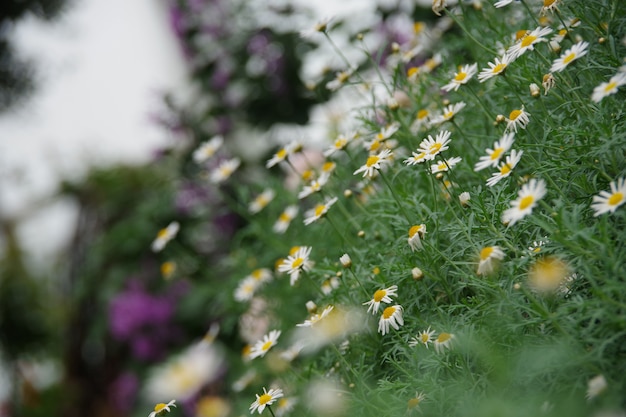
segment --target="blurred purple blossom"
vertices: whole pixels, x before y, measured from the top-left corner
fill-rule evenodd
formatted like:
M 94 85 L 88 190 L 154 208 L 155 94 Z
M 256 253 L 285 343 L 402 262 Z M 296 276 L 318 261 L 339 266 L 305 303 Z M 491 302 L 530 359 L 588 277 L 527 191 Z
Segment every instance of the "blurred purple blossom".
M 125 415 L 131 411 L 135 401 L 139 388 L 139 379 L 133 372 L 125 372 L 118 375 L 116 379 L 111 384 L 109 388 L 109 402 L 120 414 Z

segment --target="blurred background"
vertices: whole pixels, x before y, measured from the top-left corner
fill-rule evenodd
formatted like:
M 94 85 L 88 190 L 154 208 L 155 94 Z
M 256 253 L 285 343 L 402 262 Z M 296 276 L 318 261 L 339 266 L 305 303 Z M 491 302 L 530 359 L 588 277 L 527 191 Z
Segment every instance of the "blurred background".
M 216 364 L 231 348 L 238 355 L 237 324 L 223 315 L 229 303 L 202 289 L 220 273 L 219 261 L 230 248 L 229 239 L 244 221 L 229 211 L 192 162 L 191 153 L 197 145 L 219 134 L 226 138 L 226 151 L 241 158 L 247 167 L 262 166 L 276 147 L 295 139 L 323 142 L 329 138 L 328 126 L 341 127 L 346 106 L 339 98 L 328 104 L 329 92 L 325 85 L 347 66 L 321 38 L 302 38 L 300 32 L 331 16 L 336 27 L 335 42 L 343 48 L 361 32 L 382 62 L 392 41 L 401 44 L 413 36 L 415 18 L 431 16 L 430 5 L 401 0 L 340 1 L 134 0 L 4 0 L 0 12 L 0 415 L 124 416 L 148 414 L 158 393 L 158 366 L 176 353 L 184 356 L 190 344 L 220 323 L 220 341 L 226 352 L 211 351 L 211 377 L 200 381 L 203 394 L 184 392 L 183 415 L 229 415 L 213 403 L 199 408 L 201 398 L 214 398 L 225 390 L 217 378 L 226 371 Z M 175 219 L 192 230 L 167 254 L 154 254 L 149 246 L 159 230 Z M 343 50 L 355 67 L 364 65 L 360 52 Z

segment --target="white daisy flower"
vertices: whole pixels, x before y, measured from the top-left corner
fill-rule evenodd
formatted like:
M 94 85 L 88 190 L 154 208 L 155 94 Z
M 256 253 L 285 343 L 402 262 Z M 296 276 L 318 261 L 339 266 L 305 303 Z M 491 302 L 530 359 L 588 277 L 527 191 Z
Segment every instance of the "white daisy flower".
M 175 400 L 171 400 L 170 402 L 166 404 L 162 403 L 159 403 L 155 405 L 154 409 L 155 410 L 150 413 L 148 417 L 151 417 L 160 416 L 170 412 L 170 407 L 176 407 L 175 402 Z
M 595 211 L 594 216 L 595 217 L 608 212 L 613 213 L 617 210 L 617 208 L 626 202 L 626 177 L 622 177 L 615 181 L 611 181 L 610 186 L 611 191 L 602 191 L 597 195 L 593 197 L 593 201 L 591 208 Z
M 431 125 L 438 125 L 447 121 L 452 120 L 455 116 L 459 112 L 466 106 L 466 103 L 461 101 L 457 103 L 446 106 L 443 110 L 441 114 L 434 116 L 431 120 Z
M 476 74 L 477 70 L 477 63 L 462 66 L 460 70 L 454 74 L 454 76 L 450 82 L 442 87 L 443 90 L 448 92 L 453 90 L 457 91 L 460 86 L 470 81 L 472 77 Z
M 453 157 L 453 158 L 441 160 L 436 163 L 431 165 L 431 173 L 434 174 L 447 171 L 462 160 L 462 158 L 460 157 Z
M 427 349 L 430 343 L 434 341 L 435 330 L 431 330 L 431 328 L 429 325 L 428 329 L 420 331 L 417 336 L 412 338 L 409 342 L 409 346 L 412 347 L 418 346 L 419 344 L 423 344 Z
M 498 171 L 492 174 L 491 178 L 487 179 L 487 185 L 491 187 L 498 183 L 501 179 L 508 177 L 512 171 L 519 162 L 523 153 L 523 151 L 512 150 L 510 155 L 506 157 L 506 161 L 501 163 Z
M 600 102 L 603 98 L 617 93 L 619 87 L 626 84 L 626 72 L 618 72 L 608 82 L 604 82 L 599 85 L 595 87 L 593 93 L 591 97 L 592 101 L 596 102 Z
M 587 54 L 588 50 L 589 43 L 584 41 L 580 41 L 567 50 L 558 58 L 554 61 L 551 67 L 550 72 L 559 72 L 566 68 L 570 63 L 579 58 Z
M 284 395 L 282 389 L 271 389 L 267 392 L 264 386 L 262 395 L 254 394 L 256 395 L 256 399 L 251 405 L 249 409 L 252 414 L 256 411 L 260 414 L 264 411 L 265 407 L 273 404 L 276 400 Z
M 511 148 L 514 141 L 515 134 L 512 132 L 508 133 L 505 133 L 500 140 L 496 141 L 493 146 L 493 149 L 486 149 L 487 155 L 479 157 L 479 162 L 475 163 L 474 171 L 479 171 L 488 167 L 497 167 L 498 164 L 502 156 Z
M 213 156 L 222 145 L 223 143 L 223 138 L 220 134 L 212 138 L 208 141 L 201 143 L 197 149 L 195 149 L 192 155 L 194 162 L 199 164 L 204 162 Z
M 544 197 L 547 191 L 544 180 L 531 179 L 528 183 L 524 184 L 518 194 L 518 198 L 515 200 L 510 202 L 511 208 L 507 209 L 502 215 L 502 222 L 511 226 L 527 215 L 531 214 L 538 201 Z
M 528 50 L 533 50 L 535 44 L 539 42 L 543 42 L 547 41 L 546 36 L 553 32 L 550 27 L 539 27 L 528 33 L 524 36 L 515 44 L 509 48 L 506 52 L 514 60 L 518 58 L 522 55 Z
M 485 68 L 481 70 L 477 77 L 481 83 L 486 81 L 496 76 L 504 73 L 508 66 L 512 61 L 511 57 L 506 53 L 500 58 L 496 57 L 494 63 L 489 62 L 488 64 L 489 68 Z
M 261 340 L 257 341 L 255 345 L 252 348 L 249 355 L 250 359 L 253 359 L 259 357 L 263 357 L 272 347 L 276 345 L 279 338 L 281 334 L 281 330 L 273 330 L 268 334 L 263 336 Z
M 438 133 L 435 138 L 430 135 L 426 138 L 422 140 L 417 151 L 418 152 L 426 154 L 425 158 L 428 160 L 433 160 L 440 153 L 448 149 L 448 145 L 450 141 L 451 132 L 446 130 L 445 130 Z
M 480 251 L 479 262 L 477 272 L 478 275 L 488 275 L 494 271 L 495 267 L 496 260 L 502 260 L 505 255 L 501 248 L 498 246 L 489 246 L 484 248 Z
M 531 115 L 525 111 L 523 104 L 521 109 L 515 109 L 511 111 L 508 118 L 505 118 L 507 124 L 505 132 L 512 130 L 516 133 L 518 126 L 524 130 L 528 124 L 530 120 L 529 118 Z
M 289 255 L 278 267 L 279 272 L 287 272 L 290 276 L 290 284 L 293 286 L 299 278 L 300 271 L 308 271 L 313 267 L 313 263 L 309 258 L 312 248 L 308 246 L 301 246 L 292 254 Z
M 425 236 L 426 232 L 426 227 L 424 223 L 419 225 L 415 225 L 410 228 L 408 232 L 408 243 L 412 251 L 424 249 L 421 240 Z
M 157 236 L 151 245 L 152 252 L 159 252 L 163 250 L 169 241 L 175 238 L 180 228 L 179 222 L 173 221 L 167 227 L 160 230 L 157 234 Z
M 274 190 L 270 188 L 266 188 L 262 193 L 255 197 L 255 199 L 249 204 L 248 209 L 251 214 L 255 214 L 259 212 L 269 204 L 274 198 L 276 194 Z
M 334 197 L 324 203 L 318 204 L 312 209 L 308 210 L 305 214 L 304 224 L 308 225 L 316 221 L 325 215 L 333 204 L 337 202 L 338 198 Z
M 393 155 L 389 149 L 385 149 L 376 155 L 370 155 L 367 159 L 366 163 L 354 172 L 353 176 L 362 172 L 364 177 L 372 177 L 376 171 L 380 170 L 383 163 L 387 163 L 388 158 Z
M 450 333 L 440 333 L 433 343 L 436 351 L 437 353 L 441 353 L 442 352 L 446 349 L 451 347 L 451 342 L 455 339 L 455 335 L 454 335 Z
M 397 285 L 392 286 L 384 289 L 380 289 L 375 292 L 371 300 L 370 300 L 362 304 L 368 306 L 368 313 L 376 314 L 378 311 L 381 303 L 392 303 L 392 296 L 397 296 Z
M 404 324 L 402 313 L 403 309 L 401 305 L 396 305 L 385 308 L 382 314 L 379 321 L 378 330 L 383 336 L 389 332 L 390 326 L 396 330 Z
M 212 170 L 209 175 L 209 179 L 212 183 L 217 184 L 221 183 L 227 179 L 237 170 L 241 163 L 240 159 L 235 157 L 231 159 L 221 161 L 217 168 Z

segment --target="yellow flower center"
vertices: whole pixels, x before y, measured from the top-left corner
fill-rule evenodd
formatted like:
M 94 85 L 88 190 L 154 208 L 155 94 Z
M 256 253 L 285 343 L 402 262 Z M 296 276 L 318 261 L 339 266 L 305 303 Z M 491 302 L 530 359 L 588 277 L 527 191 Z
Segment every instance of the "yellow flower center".
M 576 58 L 576 53 L 572 52 L 563 59 L 563 63 L 566 64 L 568 64 Z
M 374 275 L 376 275 L 380 274 L 380 268 L 376 266 L 377 267 L 374 267 L 372 271 Z
M 492 153 L 490 156 L 490 160 L 494 160 L 498 159 L 503 152 L 504 150 L 504 148 L 496 148 Z
M 416 75 L 418 75 L 417 74 L 419 70 L 417 67 L 410 67 L 407 72 L 407 76 L 410 78 Z
M 251 274 L 254 279 L 258 280 L 262 278 L 263 272 L 261 269 L 255 269 Z
M 493 247 L 486 247 L 482 249 L 480 253 L 480 257 L 481 261 L 483 261 L 489 258 L 493 252 Z
M 166 238 L 168 236 L 168 232 L 167 228 L 164 228 L 158 231 L 157 238 L 162 239 Z
M 304 263 L 304 259 L 300 257 L 298 258 L 296 258 L 292 263 L 292 268 L 299 268 Z
M 444 114 L 444 119 L 448 119 L 447 120 L 451 119 L 454 115 L 454 111 L 450 111 Z
M 416 234 L 421 231 L 421 225 L 415 225 L 410 228 L 408 233 L 410 238 L 412 238 Z
M 422 333 L 421 335 L 421 339 L 422 343 L 428 343 L 426 342 L 430 341 L 430 335 L 427 333 Z
M 522 48 L 523 47 L 527 47 L 533 44 L 537 37 L 533 35 L 526 35 L 528 36 L 524 37 L 521 43 Z
M 295 246 L 290 249 L 289 254 L 291 256 L 295 255 L 295 254 L 300 248 L 299 246 Z
M 414 33 L 418 34 L 422 32 L 425 28 L 425 26 L 426 26 L 424 22 L 415 22 L 413 26 L 414 32 Z
M 564 37 L 567 33 L 567 29 L 563 28 L 565 29 L 562 29 L 558 32 L 559 36 L 563 36 Z
M 509 119 L 513 121 L 517 119 L 522 113 L 522 111 L 517 109 L 510 112 Z
M 272 341 L 268 341 L 264 343 L 261 348 L 263 351 L 267 351 L 268 350 L 272 347 L 273 343 Z
M 221 166 L 219 169 L 220 174 L 225 177 L 229 176 L 231 173 L 231 168 L 228 166 Z
M 335 141 L 334 146 L 337 149 L 343 149 L 343 147 L 347 144 L 347 140 L 343 138 L 340 138 Z
M 604 92 L 607 93 L 611 92 L 612 91 L 617 87 L 617 83 L 615 82 L 609 82 L 604 88 Z
M 155 405 L 154 410 L 157 414 L 158 413 L 164 409 L 168 405 L 163 403 L 159 403 Z
M 452 338 L 452 335 L 448 333 L 442 333 L 438 336 L 437 341 L 437 342 L 441 343 L 445 343 L 446 342 Z
M 367 167 L 371 167 L 379 162 L 379 157 L 375 155 L 374 155 L 367 158 L 366 165 Z
M 505 69 L 507 65 L 503 63 L 498 63 L 500 64 L 495 65 L 492 70 L 492 73 L 497 74 L 501 73 Z
M 512 169 L 511 165 L 507 163 L 504 163 L 500 169 L 500 173 L 502 176 L 506 175 L 510 173 Z
M 336 165 L 334 162 L 325 162 L 322 167 L 322 171 L 327 172 L 334 170 L 334 169 Z
M 624 195 L 620 192 L 615 192 L 607 201 L 607 202 L 610 206 L 614 206 L 619 204 L 620 203 L 624 200 Z
M 437 166 L 438 171 L 447 170 L 447 166 L 444 162 L 440 162 Z
M 389 319 L 395 312 L 397 307 L 391 306 L 389 307 L 388 307 L 383 311 L 383 315 L 382 315 L 384 319 Z
M 544 0 L 543 7 L 549 7 L 553 4 L 554 4 L 556 0 Z
M 423 119 L 427 117 L 429 113 L 428 110 L 423 109 L 418 111 L 417 116 L 416 118 L 419 120 Z
M 523 37 L 527 35 L 528 31 L 529 30 L 520 30 L 515 33 L 515 39 L 518 40 L 522 39 Z
M 387 294 L 386 290 L 378 290 L 374 293 L 374 297 L 373 298 L 375 302 L 381 302 L 381 301 Z
M 460 82 L 464 80 L 467 76 L 468 75 L 464 72 L 460 72 L 454 77 L 454 81 Z
M 167 261 L 162 264 L 160 270 L 161 268 L 161 272 L 162 276 L 166 277 L 166 278 L 172 275 L 176 268 L 176 264 L 175 263 L 171 261 Z
M 259 404 L 262 405 L 266 404 L 272 400 L 272 396 L 266 393 L 266 394 L 261 395 L 258 400 Z
M 279 221 L 283 222 L 287 222 L 291 221 L 291 218 L 289 214 L 285 212 L 283 212 L 279 217 Z
M 418 406 L 420 402 L 421 401 L 417 398 L 413 398 L 409 400 L 407 405 L 409 409 L 412 409 Z
M 432 145 L 431 146 L 429 152 L 431 154 L 435 154 L 441 149 L 442 145 L 441 143 L 436 143 Z
M 346 82 L 349 79 L 350 75 L 349 73 L 344 71 L 345 72 L 342 72 L 337 75 L 337 80 L 342 83 Z
M 323 204 L 318 204 L 315 209 L 315 216 L 317 217 L 321 216 L 324 212 L 326 208 L 327 207 Z
M 534 196 L 530 195 L 521 199 L 519 206 L 520 210 L 522 210 L 526 209 L 533 204 L 534 200 Z
M 281 159 L 284 159 L 287 155 L 287 151 L 283 148 L 284 149 L 280 149 L 276 154 L 277 157 Z

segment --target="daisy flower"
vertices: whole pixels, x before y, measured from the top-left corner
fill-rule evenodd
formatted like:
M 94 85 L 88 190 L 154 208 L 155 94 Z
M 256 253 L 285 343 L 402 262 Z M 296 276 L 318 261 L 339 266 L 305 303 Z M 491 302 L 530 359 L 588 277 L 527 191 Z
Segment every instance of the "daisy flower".
M 266 268 L 258 268 L 254 270 L 245 278 L 249 278 L 253 279 L 260 284 L 266 283 L 272 280 L 272 274 L 270 270 Z
M 322 188 L 327 182 L 329 177 L 328 175 L 324 175 L 317 179 L 313 179 L 308 185 L 303 187 L 302 191 L 298 192 L 298 199 L 302 199 L 314 193 L 319 192 Z
M 518 126 L 524 130 L 529 122 L 529 116 L 532 116 L 524 110 L 524 106 L 522 105 L 521 109 L 515 109 L 511 111 L 508 118 L 505 118 L 507 125 L 504 133 L 512 129 L 516 134 Z
M 594 216 L 595 217 L 608 212 L 614 213 L 618 207 L 626 202 L 626 178 L 622 177 L 610 183 L 611 192 L 606 191 L 602 191 L 597 195 L 593 197 L 592 209 L 595 211 Z
M 323 152 L 323 156 L 327 157 L 333 154 L 338 151 L 342 150 L 347 146 L 350 141 L 350 139 L 346 136 L 340 133 L 331 146 Z
M 375 139 L 379 140 L 380 141 L 384 141 L 388 139 L 399 130 L 400 126 L 400 124 L 396 122 L 392 123 L 392 124 L 388 125 L 383 128 L 375 135 Z
M 558 10 L 558 4 L 561 0 L 543 0 L 543 5 L 540 12 L 542 15 L 549 11 L 552 12 L 555 10 Z
M 417 336 L 412 338 L 409 342 L 409 347 L 414 347 L 422 343 L 428 349 L 429 344 L 433 342 L 434 338 L 435 330 L 431 330 L 429 325 L 428 329 L 420 331 Z
M 488 167 L 497 167 L 498 164 L 501 158 L 511 147 L 514 142 L 514 132 L 507 133 L 509 134 L 504 134 L 500 140 L 496 141 L 493 146 L 493 149 L 486 149 L 487 155 L 479 157 L 479 162 L 475 163 L 474 171 L 479 171 Z
M 266 168 L 270 168 L 285 160 L 290 155 L 296 152 L 301 149 L 301 144 L 297 141 L 293 141 L 288 144 L 282 148 L 277 151 L 266 163 Z
M 543 198 L 547 192 L 544 180 L 531 179 L 528 183 L 524 184 L 518 194 L 518 198 L 515 200 L 510 202 L 511 207 L 504 212 L 502 216 L 502 222 L 511 226 L 524 217 L 529 214 L 531 214 L 533 209 L 539 200 Z
M 407 404 L 407 410 L 410 411 L 416 410 L 421 402 L 423 402 L 425 398 L 426 398 L 424 393 L 416 392 L 415 396 L 408 401 Z
M 429 73 L 430 73 L 440 65 L 443 61 L 442 55 L 438 53 L 432 57 L 426 60 L 419 68 L 420 72 Z
M 166 404 L 162 403 L 159 403 L 155 405 L 154 409 L 155 410 L 150 413 L 148 417 L 153 417 L 163 415 L 170 412 L 170 407 L 176 407 L 175 402 L 175 400 L 171 400 L 170 402 Z
M 312 327 L 326 317 L 333 311 L 334 307 L 333 305 L 329 305 L 320 313 L 314 314 L 309 317 L 310 318 L 306 320 L 302 323 L 295 325 L 298 327 Z
M 460 157 L 453 157 L 453 158 L 441 160 L 436 163 L 431 165 L 431 173 L 434 174 L 447 171 L 462 160 L 462 158 Z
M 241 163 L 239 158 L 234 158 L 230 159 L 221 161 L 218 167 L 212 170 L 209 175 L 209 179 L 212 183 L 217 184 L 221 183 L 227 179 L 237 170 Z
M 293 398 L 287 398 L 283 397 L 278 400 L 277 406 L 275 412 L 276 417 L 283 417 L 290 413 L 295 407 L 297 403 L 297 399 Z
M 272 347 L 276 345 L 279 338 L 281 334 L 281 330 L 273 330 L 268 334 L 263 336 L 261 340 L 257 341 L 255 345 L 251 349 L 249 356 L 252 359 L 259 357 L 263 357 Z
M 201 143 L 197 149 L 195 149 L 192 155 L 194 162 L 199 164 L 207 160 L 212 157 L 223 144 L 223 138 L 220 134 L 212 138 L 208 141 Z
M 494 7 L 499 8 L 505 7 L 506 6 L 514 2 L 519 0 L 501 0 L 494 3 Z
M 435 348 L 436 352 L 439 353 L 443 352 L 445 349 L 450 348 L 451 344 L 455 337 L 453 334 L 447 333 L 440 333 L 433 343 Z
M 415 119 L 410 127 L 412 132 L 415 133 L 420 130 L 423 125 L 425 127 L 429 126 L 430 120 L 430 112 L 426 109 L 420 109 L 416 114 Z
M 333 19 L 333 17 L 326 17 L 317 22 L 313 27 L 300 31 L 299 33 L 302 38 L 309 38 L 319 33 L 325 33 L 329 29 L 329 25 Z
M 477 63 L 473 63 L 475 64 L 461 66 L 463 67 L 457 72 L 449 83 L 442 87 L 443 90 L 448 92 L 453 90 L 457 91 L 460 86 L 470 81 L 472 77 L 476 74 L 477 70 Z
M 375 292 L 372 299 L 367 302 L 363 303 L 363 305 L 368 305 L 367 313 L 372 312 L 372 314 L 376 314 L 378 312 L 381 302 L 388 303 L 392 302 L 391 296 L 397 296 L 397 285 L 392 286 L 384 289 L 380 289 Z
M 423 152 L 418 153 L 416 152 L 412 152 L 412 156 L 407 158 L 403 162 L 406 164 L 410 166 L 418 164 L 422 162 L 426 161 L 427 154 Z
M 486 81 L 496 76 L 504 73 L 508 66 L 512 61 L 511 57 L 506 53 L 500 58 L 496 57 L 494 63 L 489 62 L 488 64 L 489 68 L 485 68 L 481 70 L 477 77 L 481 83 Z
M 248 209 L 251 214 L 255 214 L 259 212 L 264 208 L 272 201 L 275 196 L 275 192 L 272 188 L 267 188 L 252 201 L 249 205 Z
M 502 260 L 505 254 L 500 247 L 496 246 L 489 246 L 484 248 L 480 251 L 479 262 L 477 272 L 478 275 L 488 275 L 494 271 L 495 267 L 496 260 Z
M 586 397 L 588 401 L 589 401 L 596 397 L 604 391 L 605 391 L 608 386 L 606 379 L 603 375 L 597 375 L 588 381 L 587 388 Z
M 283 397 L 283 391 L 280 389 L 271 389 L 267 392 L 264 386 L 262 395 L 254 394 L 256 395 L 256 399 L 251 405 L 249 409 L 252 414 L 256 411 L 260 414 L 264 411 L 265 407 L 271 405 L 279 398 Z
M 421 241 L 426 233 L 426 227 L 424 223 L 419 225 L 415 225 L 410 228 L 408 232 L 408 243 L 412 250 L 412 251 L 424 249 Z
M 528 282 L 530 287 L 535 291 L 541 293 L 554 293 L 558 291 L 570 274 L 570 269 L 567 263 L 563 260 L 555 256 L 547 256 L 537 260 L 529 269 L 528 274 Z
M 337 72 L 335 79 L 327 83 L 326 86 L 327 90 L 335 91 L 344 85 L 354 73 L 354 69 L 348 69 L 348 70 Z
M 333 197 L 322 204 L 317 204 L 315 208 L 308 210 L 305 214 L 304 224 L 308 225 L 316 221 L 325 215 L 333 204 L 339 199 L 337 197 Z
M 399 305 L 396 305 L 385 308 L 382 314 L 379 321 L 378 330 L 383 336 L 389 332 L 389 328 L 391 327 L 397 330 L 404 324 L 402 313 L 403 308 Z
M 308 271 L 312 268 L 313 264 L 309 257 L 312 247 L 307 246 L 297 247 L 295 252 L 282 261 L 278 268 L 278 272 L 287 272 L 290 276 L 290 283 L 292 287 L 298 279 L 301 271 Z
M 593 93 L 591 97 L 592 101 L 596 102 L 600 102 L 603 98 L 613 94 L 617 93 L 619 87 L 626 84 L 626 72 L 618 72 L 608 82 L 604 82 L 599 85 L 595 87 Z
M 588 50 L 589 43 L 584 41 L 580 41 L 567 50 L 558 58 L 554 61 L 551 67 L 550 72 L 559 72 L 566 68 L 570 63 L 579 58 L 587 54 Z
M 538 240 L 540 241 L 533 241 L 531 245 L 531 246 L 528 247 L 528 250 L 533 254 L 537 254 L 541 252 L 542 248 L 545 244 L 546 242 L 542 240 Z
M 321 286 L 321 290 L 323 294 L 328 295 L 335 289 L 339 287 L 340 282 L 336 276 L 332 276 L 331 278 L 327 279 L 323 282 Z
M 459 201 L 461 205 L 465 207 L 469 205 L 469 202 L 471 198 L 471 196 L 469 192 L 461 192 L 463 193 L 459 194 Z
M 438 133 L 434 139 L 430 135 L 426 138 L 422 140 L 417 151 L 426 154 L 426 160 L 433 160 L 439 153 L 444 151 L 448 149 L 448 145 L 450 141 L 451 132 L 446 130 L 445 130 Z
M 445 122 L 453 119 L 456 114 L 460 111 L 466 106 L 466 102 L 459 102 L 454 104 L 449 105 L 444 108 L 441 114 L 436 116 L 431 119 L 431 125 L 438 125 Z
M 298 206 L 294 205 L 288 205 L 285 209 L 280 215 L 276 222 L 274 223 L 273 227 L 273 231 L 280 234 L 285 233 L 289 226 L 291 222 L 299 212 Z
M 176 272 L 177 266 L 176 262 L 172 261 L 165 261 L 167 262 L 163 262 L 160 266 L 160 271 L 163 278 L 167 280 L 171 278 L 174 274 Z
M 514 60 L 518 58 L 522 55 L 528 50 L 533 50 L 535 44 L 539 42 L 544 42 L 548 40 L 544 37 L 551 33 L 552 29 L 548 27 L 539 27 L 528 33 L 524 36 L 515 44 L 509 48 L 506 52 Z
M 256 291 L 259 286 L 259 282 L 252 278 L 248 276 L 241 281 L 237 287 L 234 293 L 234 299 L 239 302 L 246 302 L 252 299 Z
M 151 245 L 152 252 L 159 252 L 164 249 L 168 242 L 175 238 L 179 230 L 180 226 L 178 222 L 172 221 L 167 227 L 160 230 Z
M 542 86 L 544 89 L 544 95 L 547 95 L 548 91 L 556 85 L 556 80 L 552 74 L 551 73 L 547 73 L 546 75 L 545 73 L 542 79 Z
M 371 178 L 377 170 L 381 169 L 381 163 L 387 163 L 387 159 L 393 154 L 389 149 L 385 149 L 376 155 L 370 155 L 367 159 L 366 163 L 354 172 L 353 175 L 363 172 L 363 177 L 367 177 Z
M 507 156 L 505 162 L 501 162 L 498 172 L 493 173 L 491 177 L 487 181 L 487 185 L 491 187 L 498 183 L 501 179 L 508 177 L 512 171 L 519 162 L 523 153 L 523 151 L 512 150 L 510 155 Z
M 345 268 L 350 268 L 352 265 L 352 261 L 350 256 L 348 255 L 350 254 L 345 253 L 339 258 L 341 265 Z

